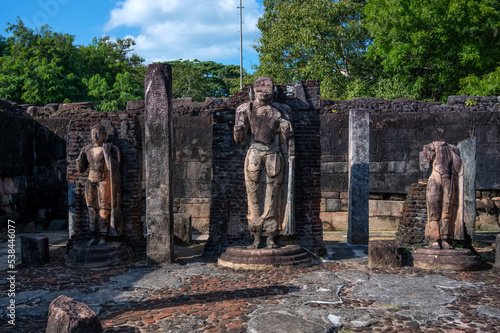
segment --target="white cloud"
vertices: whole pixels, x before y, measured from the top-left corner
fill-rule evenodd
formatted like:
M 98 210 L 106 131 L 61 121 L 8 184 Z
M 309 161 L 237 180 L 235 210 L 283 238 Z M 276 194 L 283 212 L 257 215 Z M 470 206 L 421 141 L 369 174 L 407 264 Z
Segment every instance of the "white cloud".
M 239 9 L 239 0 L 123 0 L 111 11 L 109 19 L 105 26 L 105 30 L 109 32 L 119 28 L 138 28 L 139 34 L 126 37 L 133 37 L 136 41 L 135 52 L 145 58 L 147 62 L 187 59 L 211 60 L 221 62 L 239 59 Z M 243 0 L 243 46 L 245 57 L 255 59 L 255 52 L 251 46 L 259 34 L 256 24 L 258 19 L 262 14 L 258 0 Z

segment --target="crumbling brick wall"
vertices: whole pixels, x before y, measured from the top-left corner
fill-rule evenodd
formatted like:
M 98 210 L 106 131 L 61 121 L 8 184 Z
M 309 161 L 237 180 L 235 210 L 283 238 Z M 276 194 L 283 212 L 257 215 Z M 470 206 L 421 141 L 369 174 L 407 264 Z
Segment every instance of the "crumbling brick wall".
M 402 213 L 402 219 L 398 227 L 395 238 L 396 242 L 401 246 L 406 247 L 411 247 L 417 245 L 426 245 L 427 243 L 425 236 L 425 227 L 427 220 L 426 192 L 427 184 L 427 180 L 425 179 L 411 185 L 408 195 L 404 203 Z
M 136 113 L 132 112 L 94 112 L 72 120 L 68 126 L 67 143 L 67 154 L 68 164 L 67 175 L 69 187 L 70 234 L 74 242 L 88 237 L 88 219 L 84 187 L 88 177 L 88 170 L 84 173 L 79 173 L 76 169 L 76 160 L 82 148 L 91 142 L 90 133 L 91 127 L 100 123 L 104 125 L 108 134 L 108 141 L 118 147 L 121 153 L 122 205 L 122 213 L 124 217 L 124 238 L 136 253 L 142 253 L 145 248 L 145 244 L 141 219 L 142 211 L 141 157 L 142 149 L 142 132 Z

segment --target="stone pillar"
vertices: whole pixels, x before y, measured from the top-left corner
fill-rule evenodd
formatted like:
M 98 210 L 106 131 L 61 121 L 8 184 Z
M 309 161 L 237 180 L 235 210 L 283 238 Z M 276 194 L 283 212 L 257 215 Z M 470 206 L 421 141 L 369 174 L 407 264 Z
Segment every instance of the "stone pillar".
M 496 239 L 496 240 L 495 247 L 496 245 L 495 254 L 495 267 L 500 268 L 500 234 L 497 234 Z
M 147 240 L 147 261 L 151 265 L 171 263 L 173 259 L 173 228 L 174 222 L 172 188 L 173 131 L 172 120 L 172 77 L 170 64 L 152 64 L 147 67 L 145 82 L 145 148 L 146 178 L 146 206 Z
M 476 196 L 475 187 L 476 165 L 476 138 L 475 137 L 459 142 L 457 146 L 460 151 L 460 155 L 463 163 L 463 204 L 464 210 L 463 214 L 464 222 L 468 234 L 471 238 L 472 244 L 475 240 L 475 232 L 476 210 Z
M 350 245 L 367 245 L 369 240 L 369 118 L 369 110 L 363 109 L 356 110 L 352 109 L 349 112 L 349 211 L 347 240 Z

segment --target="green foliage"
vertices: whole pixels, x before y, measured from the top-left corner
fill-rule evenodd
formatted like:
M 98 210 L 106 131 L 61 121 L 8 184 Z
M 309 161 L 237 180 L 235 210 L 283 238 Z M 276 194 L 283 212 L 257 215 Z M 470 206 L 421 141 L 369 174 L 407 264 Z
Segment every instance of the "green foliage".
M 96 38 L 89 46 L 77 46 L 73 44 L 75 36 L 53 32 L 47 25 L 35 30 L 27 28 L 19 18 L 16 24 L 8 24 L 6 31 L 13 34 L 7 38 L 0 37 L 0 97 L 20 103 L 43 105 L 49 103 L 57 103 L 81 101 L 93 101 L 98 110 L 109 110 L 124 109 L 127 100 L 143 98 L 143 84 L 145 69 L 142 65 L 143 59 L 134 54 L 130 54 L 135 43 L 132 39 L 118 39 L 114 42 L 108 37 Z
M 34 31 L 26 27 L 19 19 L 17 24 L 10 24 L 6 31 L 13 34 L 5 40 L 0 60 L 0 96 L 13 101 L 37 104 L 43 104 L 61 101 L 65 98 L 77 99 L 82 86 L 78 79 L 79 72 L 78 65 L 79 64 L 77 51 L 73 46 L 74 37 L 66 34 L 52 32 L 47 25 L 38 30 Z
M 500 96 L 500 66 L 498 66 L 495 71 L 485 75 L 479 77 L 475 75 L 470 75 L 460 80 L 461 87 L 460 94 L 472 96 Z
M 467 99 L 465 103 L 466 106 L 472 106 L 477 105 L 477 101 L 471 98 L 469 99 Z
M 240 73 L 239 66 L 233 65 L 225 65 L 211 61 L 200 61 L 195 59 L 194 61 L 180 59 L 167 62 L 172 66 L 173 90 L 173 98 L 183 98 L 190 97 L 199 102 L 204 101 L 206 97 L 228 97 L 238 89 L 239 91 L 239 77 Z
M 278 83 L 288 83 L 301 80 L 314 79 L 320 79 L 323 98 L 345 98 L 349 95 L 348 90 L 353 89 L 363 93 L 369 93 L 367 84 L 376 66 L 368 61 L 364 55 L 370 42 L 369 34 L 362 24 L 362 12 L 365 1 L 347 0 L 343 1 L 317 0 L 312 1 L 304 0 L 267 0 L 263 1 L 265 13 L 258 23 L 261 35 L 254 47 L 259 53 L 260 64 L 257 75 L 267 75 L 271 77 Z
M 383 66 L 381 77 L 386 82 L 396 82 L 386 87 L 384 94 L 418 99 L 443 100 L 450 94 L 455 94 L 459 91 L 461 79 L 465 77 L 470 78 L 462 81 L 464 89 L 474 83 L 474 78 L 493 72 L 498 65 L 500 57 L 500 2 L 496 0 L 444 0 L 426 1 L 404 0 L 370 0 L 365 7 L 366 25 L 373 37 L 373 43 L 369 49 L 369 57 Z

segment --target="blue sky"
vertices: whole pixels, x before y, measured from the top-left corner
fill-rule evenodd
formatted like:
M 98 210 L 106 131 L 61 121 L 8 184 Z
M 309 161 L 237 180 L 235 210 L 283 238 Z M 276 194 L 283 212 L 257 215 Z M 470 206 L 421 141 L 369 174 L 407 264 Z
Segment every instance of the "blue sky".
M 137 43 L 134 52 L 146 59 L 146 63 L 183 59 L 209 60 L 227 64 L 239 65 L 239 0 L 62 0 L 12 0 L 3 2 L 0 14 L 0 35 L 6 36 L 7 22 L 15 23 L 18 15 L 28 27 L 35 28 L 48 24 L 55 31 L 75 35 L 77 44 L 88 45 L 93 38 L 108 35 L 114 38 L 133 37 Z M 244 68 L 251 72 L 251 65 L 258 65 L 258 57 L 252 46 L 259 34 L 256 24 L 258 19 L 262 14 L 262 0 L 243 0 L 243 38 Z

